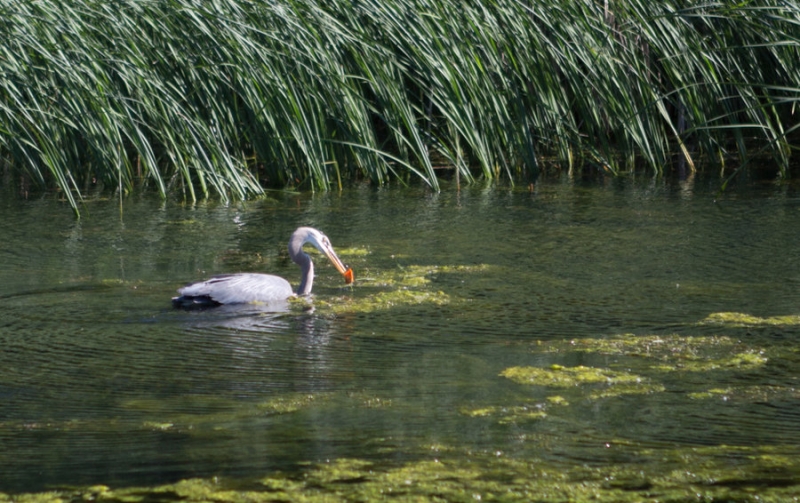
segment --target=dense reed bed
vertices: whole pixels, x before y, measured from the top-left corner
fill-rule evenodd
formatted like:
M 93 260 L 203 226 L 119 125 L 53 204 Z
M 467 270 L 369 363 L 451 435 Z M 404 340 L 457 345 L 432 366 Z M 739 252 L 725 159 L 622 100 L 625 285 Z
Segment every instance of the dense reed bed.
M 418 178 L 438 189 L 436 164 L 458 169 L 462 178 L 534 175 L 544 166 L 598 166 L 613 173 L 642 163 L 659 172 L 671 163 L 676 153 L 687 161 L 737 159 L 768 153 L 784 171 L 796 136 L 800 83 L 800 9 L 795 1 L 761 0 L 738 2 L 651 1 L 393 0 L 0 0 L 0 162 L 6 175 L 23 176 L 43 187 L 57 185 L 73 204 L 96 181 L 124 192 L 141 183 L 166 194 L 177 189 L 190 199 L 215 195 L 223 199 L 251 197 L 272 186 L 329 189 L 356 177 L 375 180 Z

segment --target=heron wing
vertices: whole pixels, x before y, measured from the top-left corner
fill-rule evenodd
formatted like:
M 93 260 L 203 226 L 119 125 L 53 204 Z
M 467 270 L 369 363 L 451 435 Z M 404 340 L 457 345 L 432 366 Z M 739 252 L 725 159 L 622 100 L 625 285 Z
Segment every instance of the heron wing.
M 270 302 L 278 300 L 284 300 L 292 296 L 293 292 L 290 283 L 279 276 L 253 273 L 236 274 L 215 276 L 205 281 L 192 284 L 180 289 L 179 293 L 184 296 L 191 297 L 208 297 L 221 304 L 230 304 L 254 302 Z

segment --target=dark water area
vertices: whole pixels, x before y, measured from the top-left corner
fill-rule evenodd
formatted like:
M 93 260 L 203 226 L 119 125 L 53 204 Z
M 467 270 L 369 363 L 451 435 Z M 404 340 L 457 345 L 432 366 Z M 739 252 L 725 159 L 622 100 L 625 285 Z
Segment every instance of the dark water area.
M 88 202 L 79 221 L 61 202 L 7 198 L 0 203 L 0 300 L 0 492 L 26 492 L 93 484 L 117 487 L 160 484 L 195 477 L 253 478 L 346 457 L 390 464 L 475 453 L 541 461 L 556 467 L 642 465 L 655 472 L 675 470 L 674 453 L 723 447 L 732 471 L 769 452 L 790 460 L 800 455 L 800 320 L 800 187 L 795 183 L 743 181 L 718 198 L 719 180 L 622 179 L 586 182 L 565 179 L 543 182 L 534 190 L 496 186 L 446 187 L 440 194 L 421 188 L 356 188 L 329 194 L 275 194 L 270 199 L 227 206 L 212 202 L 189 205 L 142 196 L 125 199 L 122 215 L 117 200 Z M 179 286 L 214 274 L 243 271 L 275 273 L 297 285 L 300 273 L 285 251 L 289 234 L 303 224 L 323 230 L 357 276 L 352 288 L 317 254 L 313 303 L 270 314 L 257 306 L 192 312 L 171 309 L 170 300 Z M 559 385 L 511 379 L 508 368 L 553 370 L 595 368 L 635 377 L 648 388 L 619 388 L 614 377 L 604 383 Z M 749 321 L 702 322 L 711 315 L 732 312 L 750 315 Z M 782 471 L 781 484 L 800 485 L 795 464 Z

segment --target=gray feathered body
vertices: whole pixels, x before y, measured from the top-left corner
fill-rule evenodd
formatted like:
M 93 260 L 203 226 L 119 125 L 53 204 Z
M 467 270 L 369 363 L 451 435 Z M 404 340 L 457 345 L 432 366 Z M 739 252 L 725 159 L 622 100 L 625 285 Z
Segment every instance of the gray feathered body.
M 294 295 L 291 285 L 288 281 L 278 276 L 254 273 L 233 274 L 214 276 L 205 281 L 192 284 L 178 290 L 181 296 L 173 299 L 173 304 L 177 307 L 197 307 L 258 302 L 268 303 L 286 299 Z

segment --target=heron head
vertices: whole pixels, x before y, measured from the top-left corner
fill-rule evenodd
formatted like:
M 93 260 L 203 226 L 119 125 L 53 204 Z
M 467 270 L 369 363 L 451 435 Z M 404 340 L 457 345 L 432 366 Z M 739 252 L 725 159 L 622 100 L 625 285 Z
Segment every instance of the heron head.
M 339 258 L 335 252 L 329 238 L 325 234 L 318 230 L 310 227 L 302 227 L 296 230 L 290 242 L 290 253 L 292 253 L 292 243 L 295 243 L 295 237 L 299 238 L 300 242 L 299 249 L 306 243 L 310 243 L 327 257 L 340 274 L 344 276 L 346 284 L 350 284 L 354 281 L 354 277 L 352 269 L 343 263 Z

